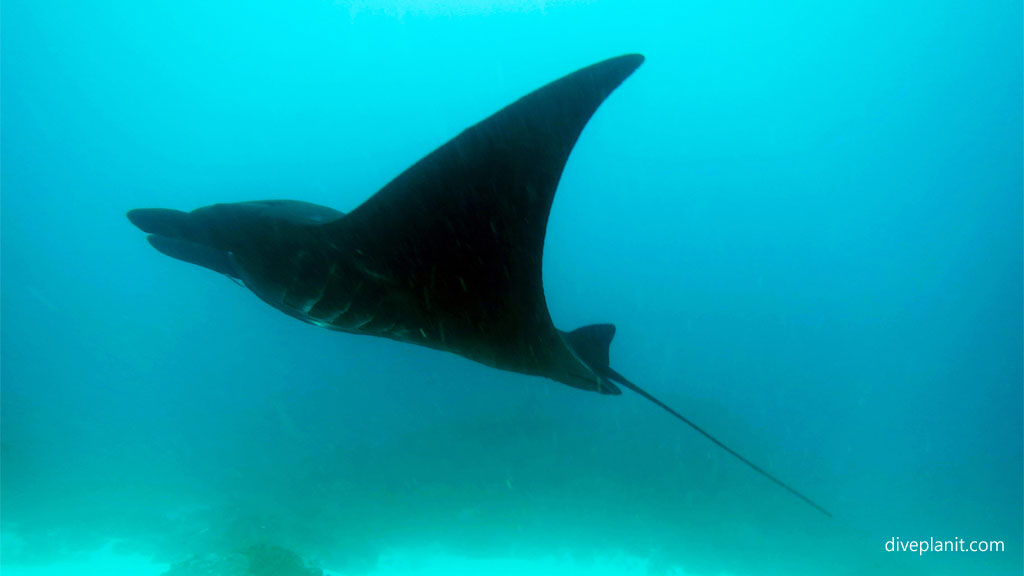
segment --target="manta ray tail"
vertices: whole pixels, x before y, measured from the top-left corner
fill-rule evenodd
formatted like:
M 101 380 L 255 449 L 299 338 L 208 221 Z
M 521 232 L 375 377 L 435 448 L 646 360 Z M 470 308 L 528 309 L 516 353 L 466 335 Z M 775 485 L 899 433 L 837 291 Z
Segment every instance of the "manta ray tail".
M 827 510 L 732 449 L 703 429 L 627 379 L 610 367 L 609 354 L 610 345 L 615 333 L 615 325 L 607 324 L 585 326 L 564 334 L 566 340 L 580 358 L 596 371 L 642 396 L 665 410 L 750 467 L 757 472 L 827 516 L 833 516 Z M 602 388 L 600 392 L 606 394 L 615 394 L 620 393 L 617 387 L 608 383 L 612 391 Z
M 831 513 L 815 502 L 723 443 L 706 431 L 659 400 L 638 386 L 634 384 L 610 367 L 602 368 L 606 376 L 635 392 L 659 406 L 695 430 L 715 444 L 763 476 L 811 506 L 828 517 L 832 517 Z

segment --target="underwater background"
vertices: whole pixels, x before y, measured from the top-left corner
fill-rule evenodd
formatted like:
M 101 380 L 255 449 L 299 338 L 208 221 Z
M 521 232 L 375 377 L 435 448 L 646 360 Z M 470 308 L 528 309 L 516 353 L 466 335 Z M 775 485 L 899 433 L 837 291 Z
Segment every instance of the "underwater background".
M 54 574 L 306 574 L 314 564 L 334 574 L 1021 574 L 1022 560 L 1022 9 L 1017 1 L 793 2 L 175 1 L 171 2 L 4 0 L 2 7 L 2 380 L 0 407 L 0 568 L 6 576 Z M 137 207 L 193 208 L 219 202 L 291 197 L 349 211 L 426 153 L 523 94 L 582 66 L 631 51 L 648 61 L 609 97 L 585 129 L 566 167 L 551 214 L 544 253 L 545 295 L 556 326 L 616 323 L 612 366 L 835 514 L 826 519 L 636 394 L 604 396 L 490 368 L 425 348 L 324 331 L 286 317 L 220 275 L 161 256 L 123 216 Z M 892 540 L 1004 540 L 1002 553 L 886 552 Z

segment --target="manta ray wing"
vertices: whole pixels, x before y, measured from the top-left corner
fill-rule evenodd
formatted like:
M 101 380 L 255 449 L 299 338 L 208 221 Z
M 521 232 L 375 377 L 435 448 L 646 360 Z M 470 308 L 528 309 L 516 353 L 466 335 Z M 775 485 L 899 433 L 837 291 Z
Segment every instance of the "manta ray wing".
M 344 218 L 325 226 L 328 237 L 358 262 L 359 268 L 407 293 L 406 303 L 422 320 L 417 327 L 431 344 L 497 367 L 550 376 L 552 367 L 570 365 L 572 352 L 553 325 L 547 309 L 542 282 L 542 254 L 548 216 L 563 168 L 584 126 L 605 98 L 643 62 L 642 55 L 626 55 L 591 65 L 536 90 L 470 128 L 417 162 Z M 591 389 L 600 382 L 591 377 Z

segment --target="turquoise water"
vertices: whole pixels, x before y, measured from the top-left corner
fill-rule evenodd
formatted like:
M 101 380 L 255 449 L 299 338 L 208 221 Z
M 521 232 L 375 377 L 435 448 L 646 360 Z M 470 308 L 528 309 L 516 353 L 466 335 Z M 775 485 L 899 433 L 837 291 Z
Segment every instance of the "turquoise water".
M 1022 570 L 1022 11 L 1016 2 L 698 2 L 82 2 L 7 0 L 2 6 L 2 309 L 0 531 L 3 574 L 188 574 L 203 561 L 221 574 L 288 574 L 284 557 L 339 574 L 1020 574 Z M 583 65 L 633 51 L 648 59 L 598 110 L 569 159 L 551 214 L 544 254 L 544 289 L 557 326 L 614 322 L 613 367 L 833 512 L 828 520 L 636 395 L 602 396 L 490 368 L 425 348 L 319 330 L 282 315 L 221 276 L 159 255 L 123 216 L 132 207 L 192 208 L 217 202 L 293 197 L 349 211 L 421 156 L 516 98 Z M 886 552 L 886 541 L 1003 540 L 1003 552 Z

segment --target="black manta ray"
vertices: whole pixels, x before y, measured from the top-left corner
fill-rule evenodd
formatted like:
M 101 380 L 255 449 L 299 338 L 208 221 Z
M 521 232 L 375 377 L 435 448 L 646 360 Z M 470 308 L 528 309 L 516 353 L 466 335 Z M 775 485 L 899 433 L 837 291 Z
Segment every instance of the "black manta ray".
M 289 199 L 212 205 L 189 212 L 163 209 L 130 210 L 129 220 L 146 233 L 152 246 L 166 255 L 214 270 L 235 279 L 271 306 L 305 322 L 333 330 L 382 337 L 451 352 L 495 368 L 553 379 L 573 387 L 608 394 L 620 394 L 619 384 L 657 404 L 772 481 L 827 515 L 823 508 L 740 455 L 609 367 L 609 348 L 615 329 L 609 324 L 586 326 L 567 332 L 556 329 L 547 309 L 542 282 L 542 252 L 549 213 L 562 170 L 585 124 L 608 95 L 644 61 L 641 55 L 624 55 L 583 68 L 529 94 L 465 131 L 413 165 L 350 213 Z

